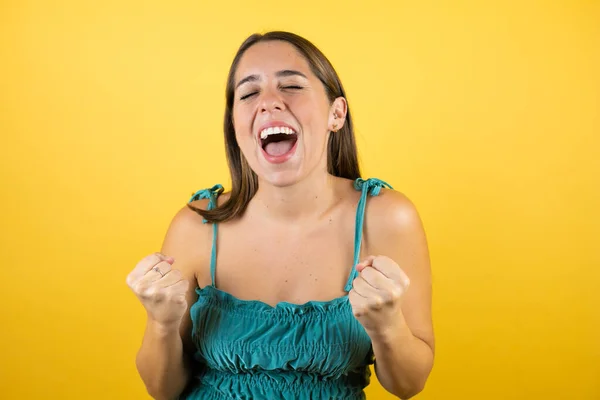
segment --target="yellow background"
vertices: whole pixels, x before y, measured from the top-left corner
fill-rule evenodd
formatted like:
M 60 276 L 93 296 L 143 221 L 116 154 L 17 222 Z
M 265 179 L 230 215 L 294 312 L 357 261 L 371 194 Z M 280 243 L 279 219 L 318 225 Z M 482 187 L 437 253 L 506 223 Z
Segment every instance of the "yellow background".
M 437 339 L 437 360 L 427 388 L 418 399 L 600 399 L 600 6 L 598 1 L 414 1 L 384 2 L 176 1 L 1 1 L 0 6 L 1 259 L 0 270 L 0 399 L 147 399 L 133 363 L 144 325 L 144 311 L 125 285 L 125 277 L 141 257 L 159 249 L 167 224 L 193 191 L 220 182 L 229 187 L 221 128 L 226 74 L 235 51 L 245 37 L 256 31 L 283 29 L 301 33 L 320 47 L 335 65 L 347 89 L 356 124 L 364 175 L 384 179 L 415 201 L 425 223 L 430 243 L 434 278 L 434 314 Z M 370 399 L 391 399 L 375 381 L 367 390 Z

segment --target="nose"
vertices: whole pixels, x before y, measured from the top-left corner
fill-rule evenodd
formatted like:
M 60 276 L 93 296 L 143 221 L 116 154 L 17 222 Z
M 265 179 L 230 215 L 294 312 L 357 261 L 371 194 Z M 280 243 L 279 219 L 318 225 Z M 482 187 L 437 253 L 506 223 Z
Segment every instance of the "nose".
M 285 105 L 282 99 L 277 91 L 272 89 L 267 89 L 263 91 L 261 100 L 260 105 L 260 113 L 271 113 L 275 111 L 282 111 L 285 109 Z

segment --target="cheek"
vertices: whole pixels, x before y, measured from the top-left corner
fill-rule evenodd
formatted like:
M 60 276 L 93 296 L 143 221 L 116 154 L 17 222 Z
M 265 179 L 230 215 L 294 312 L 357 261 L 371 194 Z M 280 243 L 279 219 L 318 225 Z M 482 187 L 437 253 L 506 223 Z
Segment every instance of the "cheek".
M 238 108 L 234 108 L 233 113 L 234 128 L 236 133 L 236 137 L 238 140 L 247 140 L 252 134 L 251 120 L 248 118 L 247 114 Z
M 312 145 L 321 147 L 327 139 L 328 132 L 327 129 L 327 117 L 323 115 L 317 115 L 313 112 L 306 115 L 302 117 L 305 122 L 304 126 L 308 129 L 310 133 L 307 137 L 307 139 Z
M 296 110 L 298 118 L 301 120 L 304 126 L 310 129 L 312 135 L 315 135 L 319 137 L 326 135 L 327 130 L 329 105 L 325 102 L 320 101 L 320 99 L 310 99 L 310 100 L 302 102 L 302 104 L 297 104 Z

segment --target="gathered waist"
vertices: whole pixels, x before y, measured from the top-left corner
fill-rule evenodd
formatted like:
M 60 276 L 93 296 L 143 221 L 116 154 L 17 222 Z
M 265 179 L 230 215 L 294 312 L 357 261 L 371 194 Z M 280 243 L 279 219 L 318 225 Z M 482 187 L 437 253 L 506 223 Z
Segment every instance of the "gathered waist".
M 370 369 L 366 369 L 336 378 L 323 378 L 320 374 L 290 370 L 261 370 L 239 373 L 209 369 L 197 377 L 189 394 L 179 399 L 189 400 L 202 399 L 207 400 L 244 399 L 283 399 L 335 399 L 362 400 L 366 398 L 363 391 L 369 382 Z

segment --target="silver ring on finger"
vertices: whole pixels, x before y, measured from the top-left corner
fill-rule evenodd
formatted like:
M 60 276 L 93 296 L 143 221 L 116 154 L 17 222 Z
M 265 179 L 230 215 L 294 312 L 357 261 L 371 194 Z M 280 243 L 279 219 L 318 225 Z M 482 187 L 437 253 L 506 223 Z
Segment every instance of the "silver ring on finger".
M 162 276 L 160 277 L 164 277 L 165 275 L 165 273 L 164 275 L 158 266 L 154 266 L 153 269 L 153 270 L 157 272 Z

